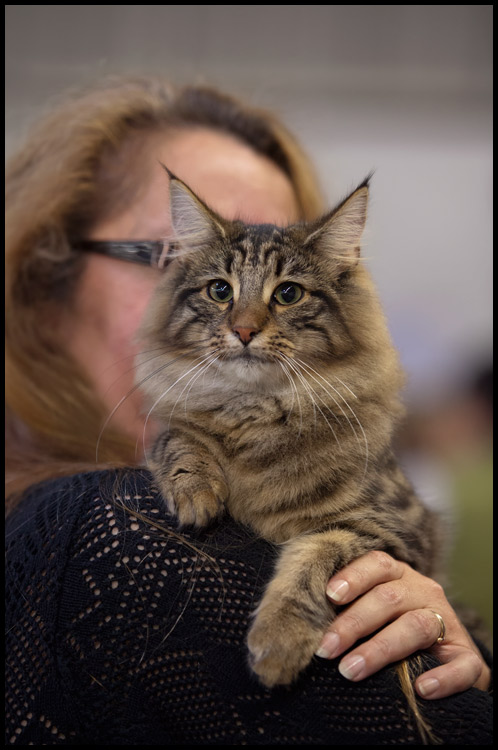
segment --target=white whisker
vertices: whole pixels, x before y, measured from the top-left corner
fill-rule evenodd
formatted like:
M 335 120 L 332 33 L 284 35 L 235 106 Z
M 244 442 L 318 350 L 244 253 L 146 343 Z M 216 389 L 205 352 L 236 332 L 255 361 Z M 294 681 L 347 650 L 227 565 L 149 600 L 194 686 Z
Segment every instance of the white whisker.
M 143 453 L 146 464 L 148 464 L 148 462 L 145 445 L 145 435 L 148 422 L 150 416 L 157 405 L 175 386 L 192 372 L 200 367 L 214 354 L 211 352 L 203 358 L 202 361 L 192 367 L 175 381 L 172 385 L 168 387 L 154 403 L 147 414 L 143 429 L 142 437 Z
M 357 398 L 357 397 L 355 393 L 339 378 L 336 376 L 334 376 L 351 394 L 356 400 Z
M 279 357 L 279 353 L 274 353 L 273 357 L 277 358 L 278 363 L 291 384 L 292 392 L 292 398 L 293 398 L 291 407 L 288 413 L 288 420 L 290 416 L 294 407 L 294 400 L 295 402 L 294 393 L 295 393 L 298 402 L 300 417 L 300 424 L 298 436 L 301 435 L 303 419 L 302 416 L 302 409 L 298 391 L 293 379 L 288 370 L 286 366 Z
M 190 392 L 195 381 L 202 376 L 204 376 L 209 368 L 217 361 L 221 358 L 222 355 L 219 355 L 201 369 L 201 370 L 195 377 L 189 388 L 185 397 L 184 403 L 184 407 L 185 415 L 187 415 L 187 402 Z M 217 351 L 219 351 L 219 348 L 215 350 L 214 349 L 213 354 Z
M 185 412 L 186 410 L 186 401 L 188 397 L 190 390 L 195 382 L 219 357 L 215 357 L 215 359 L 210 362 L 206 363 L 205 359 L 198 365 L 202 365 L 199 372 L 194 373 L 183 388 L 181 392 L 176 400 L 170 413 L 168 424 L 168 430 L 171 425 L 171 421 L 172 417 L 177 405 L 184 393 L 187 388 L 189 389 L 186 396 L 185 401 Z M 218 348 L 211 352 L 209 356 L 214 355 L 220 349 Z
M 307 370 L 309 375 L 332 399 L 343 415 L 346 419 L 353 432 L 357 438 L 356 432 L 350 420 L 339 403 L 334 397 L 314 375 L 310 374 L 313 372 L 317 374 L 332 390 L 344 400 L 340 393 L 316 370 L 302 360 L 296 358 L 296 363 L 298 363 Z M 337 421 L 339 421 L 336 415 L 331 411 L 334 415 Z M 350 408 L 346 401 L 347 406 Z
M 296 360 L 299 362 L 305 367 L 313 372 L 331 388 L 344 403 L 352 414 L 362 433 L 364 443 L 365 459 L 365 463 L 363 476 L 361 482 L 362 483 L 367 470 L 369 454 L 368 447 L 368 441 L 363 426 L 351 406 L 341 393 L 327 380 L 318 371 L 302 360 Z M 348 422 L 360 446 L 360 440 L 353 425 L 341 406 L 330 392 L 310 373 L 310 375 L 332 398 Z M 336 376 L 334 376 L 351 394 L 354 398 L 358 398 L 347 385 Z
M 109 423 L 117 411 L 128 398 L 148 380 L 152 377 L 184 357 L 191 356 L 191 351 L 180 355 L 162 365 L 133 386 L 119 401 L 107 417 L 99 433 L 96 445 L 96 461 L 98 464 L 98 453 L 101 440 L 104 433 Z M 155 355 L 155 356 L 146 361 L 147 362 L 151 361 L 161 355 Z
M 139 367 L 165 354 L 164 345 L 156 348 L 140 351 L 138 354 L 141 355 L 151 354 L 153 352 L 159 352 L 159 354 L 155 354 L 148 359 L 144 359 L 137 363 L 136 360 L 137 354 L 132 354 L 115 361 L 104 370 L 102 374 L 106 373 L 114 367 L 116 367 L 125 361 L 131 359 L 135 360 L 134 364 L 130 367 L 122 372 L 115 379 L 107 388 L 104 395 L 106 395 L 118 381 Z M 202 340 L 198 340 L 198 345 L 194 346 L 190 351 L 179 356 L 179 358 L 189 356 L 202 348 L 200 344 L 207 342 L 208 338 L 204 341 Z
M 317 408 L 329 427 L 336 440 L 340 450 L 342 450 L 339 440 L 332 426 L 322 410 L 313 397 L 312 393 L 324 404 L 329 412 L 337 419 L 336 415 L 332 411 L 321 397 L 316 392 L 309 383 L 299 369 L 297 362 L 286 355 L 282 354 L 290 368 L 295 372 L 310 397 L 314 409 Z

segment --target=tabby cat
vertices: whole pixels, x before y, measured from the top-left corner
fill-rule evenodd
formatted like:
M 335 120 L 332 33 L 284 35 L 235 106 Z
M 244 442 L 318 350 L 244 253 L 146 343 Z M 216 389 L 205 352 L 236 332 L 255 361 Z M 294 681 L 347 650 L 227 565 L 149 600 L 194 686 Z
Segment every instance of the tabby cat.
M 358 255 L 367 212 L 369 178 L 335 208 L 317 221 L 289 226 L 251 225 L 222 218 L 170 172 L 170 204 L 177 251 L 153 298 L 142 328 L 143 351 L 138 360 L 138 381 L 149 399 L 150 411 L 163 427 L 147 459 L 169 510 L 182 525 L 204 526 L 226 511 L 267 540 L 282 546 L 275 572 L 256 611 L 248 634 L 249 664 L 266 686 L 290 683 L 309 664 L 334 616 L 334 606 L 325 596 L 326 583 L 334 572 L 371 549 L 383 550 L 426 574 L 434 574 L 437 533 L 435 516 L 419 502 L 392 452 L 393 431 L 402 411 L 399 394 L 403 378 L 370 277 Z

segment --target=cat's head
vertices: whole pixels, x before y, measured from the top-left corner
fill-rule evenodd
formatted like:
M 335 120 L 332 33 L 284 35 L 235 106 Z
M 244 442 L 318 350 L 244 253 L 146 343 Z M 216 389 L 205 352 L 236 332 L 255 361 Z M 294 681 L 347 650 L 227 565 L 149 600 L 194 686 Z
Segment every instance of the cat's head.
M 366 221 L 369 178 L 331 211 L 316 221 L 282 228 L 271 225 L 250 225 L 222 218 L 209 207 L 181 180 L 169 173 L 172 223 L 176 238 L 174 259 L 159 285 L 141 332 L 151 347 L 161 347 L 170 354 L 192 352 L 192 356 L 217 355 L 217 372 L 224 371 L 228 377 L 257 382 L 268 376 L 272 368 L 281 372 L 288 360 L 299 359 L 313 365 L 328 365 L 354 356 L 369 339 L 368 329 L 378 312 L 370 287 L 360 269 L 360 242 Z

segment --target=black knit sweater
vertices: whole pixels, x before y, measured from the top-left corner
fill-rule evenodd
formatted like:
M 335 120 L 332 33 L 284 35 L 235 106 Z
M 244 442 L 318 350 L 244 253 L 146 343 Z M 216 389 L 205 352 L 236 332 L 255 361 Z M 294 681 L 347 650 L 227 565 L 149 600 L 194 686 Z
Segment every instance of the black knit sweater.
M 6 744 L 173 745 L 421 745 L 395 673 L 389 668 L 359 683 L 350 683 L 339 674 L 336 662 L 316 658 L 293 687 L 269 690 L 261 686 L 247 667 L 245 639 L 251 614 L 273 569 L 277 549 L 226 517 L 207 531 L 179 533 L 145 471 L 97 472 L 47 482 L 32 489 L 7 522 L 7 673 Z M 425 718 L 443 744 L 491 745 L 491 695 L 474 689 L 443 700 L 419 702 Z M 436 664 L 432 657 L 425 656 L 427 668 Z

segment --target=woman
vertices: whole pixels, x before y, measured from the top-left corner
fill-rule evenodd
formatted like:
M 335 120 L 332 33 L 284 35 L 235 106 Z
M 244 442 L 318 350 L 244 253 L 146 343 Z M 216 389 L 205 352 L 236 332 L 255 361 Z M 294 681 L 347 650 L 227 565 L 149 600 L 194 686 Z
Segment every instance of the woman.
M 229 522 L 213 534 L 177 536 L 146 475 L 137 469 L 115 473 L 117 467 L 137 467 L 144 423 L 138 391 L 134 389 L 135 333 L 162 270 L 130 261 L 143 254 L 153 257 L 158 241 L 171 235 L 168 213 L 168 184 L 159 162 L 165 163 L 222 215 L 255 223 L 285 224 L 317 216 L 324 207 L 312 169 L 296 143 L 276 119 L 210 90 L 192 87 L 177 90 L 155 79 L 112 81 L 71 99 L 46 119 L 9 165 L 7 184 L 7 423 L 10 568 L 8 580 L 12 617 L 14 679 L 8 698 L 16 707 L 9 742 L 62 743 L 120 744 L 128 731 L 133 744 L 245 744 L 237 721 L 255 726 L 232 706 L 220 742 L 200 741 L 194 730 L 168 734 L 153 709 L 149 716 L 139 699 L 142 690 L 150 706 L 161 692 L 157 675 L 138 678 L 137 665 L 150 657 L 146 645 L 130 673 L 117 668 L 126 658 L 114 649 L 118 631 L 101 635 L 108 617 L 115 623 L 127 599 L 113 596 L 117 564 L 124 560 L 132 578 L 138 574 L 128 560 L 156 555 L 158 525 L 172 550 L 162 569 L 180 559 L 184 586 L 168 590 L 159 641 L 146 611 L 161 594 L 161 579 L 150 573 L 157 586 L 139 586 L 145 615 L 127 612 L 126 644 L 138 643 L 145 625 L 161 671 L 173 656 L 181 673 L 190 657 L 201 675 L 213 675 L 216 668 L 205 655 L 218 655 L 220 636 L 215 622 L 230 618 L 222 608 L 206 630 L 196 581 L 206 565 L 216 591 L 225 577 L 250 568 L 251 598 L 271 573 L 272 549 Z M 426 662 L 414 685 L 419 696 L 438 699 L 472 687 L 485 692 L 491 679 L 488 665 L 446 599 L 440 586 L 380 552 L 356 561 L 332 578 L 326 593 L 346 606 L 325 637 L 319 655 L 334 660 L 359 642 L 339 663 L 339 672 L 350 682 L 361 680 L 420 649 L 430 649 L 435 659 Z M 258 716 L 258 732 L 246 744 L 269 744 L 265 731 L 275 732 L 275 712 L 289 711 L 288 703 L 248 682 L 246 689 L 268 702 L 266 719 Z M 239 663 L 245 645 L 234 636 L 225 642 L 235 649 L 231 669 L 222 679 L 247 681 L 247 670 Z M 250 611 L 238 578 L 227 587 L 236 593 L 232 616 L 246 622 Z M 33 643 L 33 627 L 51 632 L 38 635 L 43 665 L 27 671 L 21 666 L 34 655 L 23 643 Z M 306 679 L 330 679 L 335 667 L 318 658 Z M 221 711 L 237 687 L 225 697 L 213 691 L 213 711 Z M 103 559 L 118 541 L 119 556 L 109 570 Z M 195 642 L 195 656 L 177 657 L 182 643 Z M 91 669 L 105 651 L 107 666 L 99 678 Z M 297 711 L 305 693 L 299 685 L 291 690 Z M 48 579 L 60 581 L 55 588 L 35 579 L 42 567 Z M 307 744 L 321 744 L 311 727 L 304 728 Z M 33 603 L 35 587 L 42 593 L 44 616 Z M 472 692 L 482 714 L 486 693 Z M 79 607 L 91 583 L 94 591 L 85 609 Z M 209 644 L 199 661 L 201 631 Z M 20 685 L 40 681 L 39 693 Z M 232 550 L 227 563 L 219 545 Z M 214 728 L 199 735 L 216 739 Z M 46 714 L 59 711 L 57 722 Z

